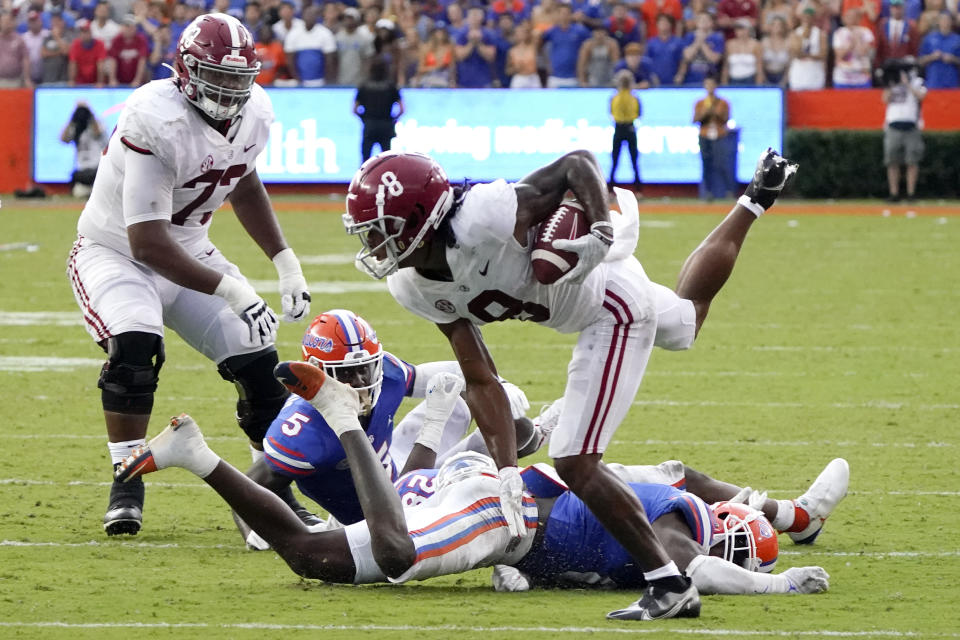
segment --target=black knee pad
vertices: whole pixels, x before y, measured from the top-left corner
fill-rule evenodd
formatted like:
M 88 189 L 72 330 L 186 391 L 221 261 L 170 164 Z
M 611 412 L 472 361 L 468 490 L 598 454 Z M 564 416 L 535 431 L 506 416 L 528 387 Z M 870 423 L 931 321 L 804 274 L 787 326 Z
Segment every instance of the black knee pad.
M 286 389 L 273 375 L 273 369 L 279 360 L 275 348 L 270 347 L 262 351 L 228 358 L 217 367 L 222 378 L 234 383 L 238 392 L 237 412 L 236 417 L 240 427 L 252 442 L 260 443 L 290 394 Z
M 118 413 L 143 415 L 152 413 L 153 395 L 157 387 L 159 371 L 165 359 L 162 336 L 143 332 L 126 332 L 109 338 L 101 346 L 108 352 L 108 361 L 103 365 L 97 386 L 102 390 L 102 403 L 105 410 Z

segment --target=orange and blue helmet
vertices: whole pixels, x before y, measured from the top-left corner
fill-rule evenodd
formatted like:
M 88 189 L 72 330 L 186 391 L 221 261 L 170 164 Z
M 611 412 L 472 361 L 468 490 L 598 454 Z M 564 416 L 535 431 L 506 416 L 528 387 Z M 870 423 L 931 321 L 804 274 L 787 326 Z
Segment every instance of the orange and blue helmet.
M 779 547 L 776 532 L 763 513 L 744 504 L 725 502 L 719 502 L 710 506 L 715 515 L 720 529 L 713 534 L 714 544 L 723 543 L 723 558 L 751 571 L 767 573 L 772 572 L 778 559 Z
M 363 413 L 369 413 L 378 400 L 383 381 L 383 348 L 374 330 L 365 320 L 349 310 L 333 309 L 316 316 L 304 334 L 301 347 L 303 360 L 322 368 L 327 374 L 357 390 L 360 396 Z

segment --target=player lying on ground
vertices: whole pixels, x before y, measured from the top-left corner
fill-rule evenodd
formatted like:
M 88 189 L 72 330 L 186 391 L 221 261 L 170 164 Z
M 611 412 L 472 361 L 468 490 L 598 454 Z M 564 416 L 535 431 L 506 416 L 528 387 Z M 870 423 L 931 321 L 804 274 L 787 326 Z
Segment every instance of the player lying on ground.
M 311 401 L 343 445 L 366 520 L 334 531 L 311 532 L 279 498 L 219 458 L 206 444 L 195 422 L 185 414 L 172 420 L 169 427 L 130 457 L 118 468 L 117 479 L 123 481 L 170 466 L 185 468 L 205 480 L 246 521 L 259 532 L 299 576 L 334 582 L 403 582 L 465 571 L 494 564 L 515 565 L 536 578 L 559 580 L 567 572 L 615 574 L 627 586 L 637 587 L 644 578 L 624 547 L 617 545 L 582 501 L 568 491 L 555 500 L 538 500 L 526 493 L 522 498 L 523 526 L 538 533 L 517 539 L 510 534 L 500 500 L 500 480 L 492 461 L 475 453 L 451 458 L 437 474 L 437 494 L 431 499 L 406 511 L 358 421 L 360 402 L 357 392 L 307 363 L 280 363 L 277 375 L 290 390 Z M 828 574 L 819 567 L 794 568 L 776 576 L 747 570 L 774 559 L 777 537 L 762 514 L 744 505 L 727 504 L 711 508 L 700 499 L 668 486 L 635 484 L 630 490 L 638 500 L 645 500 L 660 534 L 678 563 L 706 593 L 811 593 L 826 590 Z M 630 608 L 609 614 L 621 619 L 650 619 L 646 611 Z M 622 566 L 606 567 L 607 558 L 622 557 Z M 584 562 L 590 548 L 597 564 Z M 604 544 L 605 558 L 595 553 Z
M 288 395 L 271 374 L 278 359 L 274 345 L 278 318 L 235 266 L 212 243 L 208 235 L 212 215 L 228 198 L 244 230 L 277 268 L 284 321 L 298 321 L 308 315 L 310 298 L 298 259 L 286 242 L 256 168 L 257 156 L 265 149 L 274 115 L 267 93 L 254 81 L 261 67 L 251 34 L 236 18 L 220 13 L 199 16 L 185 28 L 175 50 L 174 77 L 149 83 L 135 90 L 127 99 L 99 166 L 92 192 L 77 223 L 78 236 L 68 259 L 67 273 L 90 335 L 108 355 L 98 381 L 113 467 L 144 443 L 164 356 L 164 328 L 174 331 L 189 345 L 215 363 L 221 376 L 238 388 L 237 420 L 254 448 L 259 447 L 267 428 Z M 103 525 L 107 535 L 136 534 L 142 525 L 144 486 L 136 482 L 112 485 Z M 292 491 L 284 495 L 295 506 Z
M 673 349 L 690 348 L 713 300 L 729 276 L 751 225 L 773 203 L 797 167 L 770 149 L 760 157 L 753 179 L 730 213 L 683 263 L 676 291 L 651 283 L 633 254 L 634 246 L 624 246 L 608 211 L 606 185 L 595 157 L 587 151 L 570 152 L 513 184 L 502 181 L 453 189 L 443 169 L 427 155 L 387 152 L 362 164 L 348 189 L 344 227 L 364 244 L 356 260 L 374 278 L 386 277 L 393 298 L 410 311 L 435 324 L 448 339 L 466 380 L 466 400 L 498 467 L 507 522 L 515 537 L 526 534 L 521 515 L 522 482 L 517 467 L 515 434 L 506 397 L 497 384 L 497 369 L 478 328 L 485 323 L 514 319 L 533 321 L 564 333 L 580 333 L 568 370 L 564 406 L 548 450 L 559 474 L 644 570 L 654 590 L 633 605 L 653 618 L 698 615 L 700 599 L 655 537 L 639 498 L 601 463 L 602 455 L 632 405 L 654 344 Z M 556 212 L 569 191 L 574 194 L 590 232 L 573 240 L 553 240 L 552 248 L 576 254 L 577 265 L 552 285 L 539 281 L 531 262 L 538 227 Z M 620 191 L 620 211 L 637 213 L 636 198 Z
M 305 332 L 301 345 L 303 359 L 323 368 L 327 374 L 353 387 L 361 399 L 360 421 L 374 450 L 393 481 L 401 473 L 424 465 L 405 466 L 419 434 L 435 434 L 437 440 L 432 449 L 443 452 L 460 442 L 471 420 L 466 404 L 458 395 L 462 385 L 457 362 L 451 361 L 411 365 L 385 351 L 374 330 L 364 319 L 347 310 L 336 309 L 317 315 Z M 363 516 L 350 472 L 346 467 L 344 450 L 319 413 L 306 401 L 294 395 L 290 397 L 272 423 L 263 440 L 264 456 L 246 473 L 260 484 L 277 492 L 296 482 L 298 488 L 344 525 L 360 521 Z M 529 405 L 523 391 L 503 380 L 518 431 L 519 456 L 531 454 L 543 439 L 531 421 L 522 417 Z M 455 393 L 448 395 L 430 393 L 431 381 L 440 372 L 456 373 Z M 394 417 L 405 397 L 426 398 L 394 428 Z M 242 520 L 236 522 L 248 543 L 255 548 L 263 547 Z M 297 513 L 310 526 L 321 526 L 321 520 L 303 510 Z

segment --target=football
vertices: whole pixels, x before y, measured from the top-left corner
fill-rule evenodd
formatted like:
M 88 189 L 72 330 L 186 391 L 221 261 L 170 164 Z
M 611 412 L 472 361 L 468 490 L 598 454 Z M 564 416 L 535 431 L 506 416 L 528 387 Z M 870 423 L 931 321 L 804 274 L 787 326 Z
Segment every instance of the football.
M 553 284 L 576 265 L 578 261 L 578 255 L 572 252 L 553 249 L 553 241 L 557 239 L 577 239 L 590 231 L 582 207 L 576 200 L 564 200 L 557 211 L 541 223 L 537 229 L 531 255 L 531 262 L 536 280 L 542 284 Z

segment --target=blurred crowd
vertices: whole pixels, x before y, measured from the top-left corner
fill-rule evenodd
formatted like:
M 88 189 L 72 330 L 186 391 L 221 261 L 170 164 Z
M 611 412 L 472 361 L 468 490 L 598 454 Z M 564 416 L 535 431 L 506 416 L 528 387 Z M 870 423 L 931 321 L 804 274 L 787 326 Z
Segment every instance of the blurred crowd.
M 176 45 L 185 27 L 202 12 L 226 12 L 240 19 L 254 35 L 263 65 L 258 83 L 279 86 L 358 86 L 364 82 L 375 58 L 387 66 L 398 87 L 611 87 L 617 71 L 630 70 L 638 87 L 700 85 L 710 75 L 727 85 L 777 85 L 795 90 L 883 85 L 882 71 L 888 62 L 913 58 L 930 89 L 960 87 L 960 35 L 958 31 L 958 0 L 641 0 L 633 3 L 595 0 L 363 0 L 315 2 L 303 0 L 0 0 L 0 87 L 32 87 L 39 84 L 131 86 L 170 76 Z

